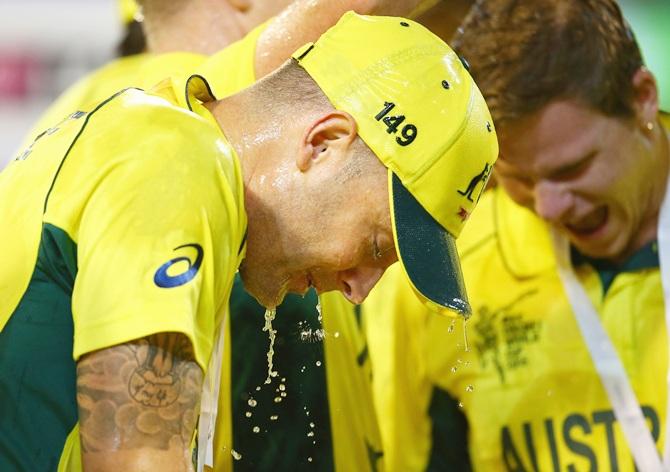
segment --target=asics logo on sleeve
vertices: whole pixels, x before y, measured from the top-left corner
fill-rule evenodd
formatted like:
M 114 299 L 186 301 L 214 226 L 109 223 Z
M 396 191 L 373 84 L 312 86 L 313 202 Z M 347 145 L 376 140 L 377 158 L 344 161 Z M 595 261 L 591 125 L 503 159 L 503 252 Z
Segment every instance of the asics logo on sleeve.
M 158 287 L 165 288 L 171 288 L 183 285 L 192 280 L 196 275 L 202 263 L 204 252 L 202 247 L 198 244 L 193 243 L 179 246 L 173 249 L 176 250 L 192 246 L 198 253 L 194 262 L 188 257 L 182 256 L 174 258 L 162 265 L 156 272 L 154 276 L 154 282 Z M 175 264 L 181 262 L 188 262 L 188 269 L 180 274 L 174 275 L 169 275 L 168 270 Z

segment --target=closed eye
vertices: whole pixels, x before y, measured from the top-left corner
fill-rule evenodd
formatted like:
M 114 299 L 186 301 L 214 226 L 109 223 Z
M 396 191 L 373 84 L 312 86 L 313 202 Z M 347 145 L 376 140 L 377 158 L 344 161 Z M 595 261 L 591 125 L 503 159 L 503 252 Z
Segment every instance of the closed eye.
M 596 156 L 596 152 L 591 152 L 585 157 L 571 164 L 562 167 L 554 171 L 550 174 L 550 178 L 554 180 L 567 180 L 572 179 L 577 177 L 588 168 L 594 157 Z

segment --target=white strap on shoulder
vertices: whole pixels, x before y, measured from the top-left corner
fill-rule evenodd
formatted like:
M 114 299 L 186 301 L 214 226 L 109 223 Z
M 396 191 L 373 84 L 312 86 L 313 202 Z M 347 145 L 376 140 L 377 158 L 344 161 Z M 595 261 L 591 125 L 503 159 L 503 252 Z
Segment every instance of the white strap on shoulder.
M 635 462 L 640 472 L 663 472 L 664 468 L 650 432 L 647 426 L 641 409 L 623 366 L 609 337 L 601 323 L 598 315 L 585 290 L 574 273 L 571 265 L 568 240 L 558 232 L 553 231 L 553 241 L 558 264 L 559 275 L 594 364 L 607 393 L 615 415 L 621 426 Z
M 218 402 L 220 387 L 222 366 L 223 362 L 222 358 L 224 345 L 224 332 L 227 322 L 228 310 L 226 310 L 215 338 L 214 349 L 211 355 L 204 381 L 203 382 L 198 430 L 197 445 L 198 451 L 196 472 L 203 472 L 205 466 L 213 468 L 214 464 L 213 456 L 214 446 L 213 441 L 218 409 Z
M 670 261 L 670 177 L 669 175 L 665 194 L 660 211 L 659 218 L 657 239 L 659 252 L 659 258 L 664 299 L 665 309 L 665 318 L 667 341 L 670 344 L 670 302 Z M 670 470 L 670 428 L 670 410 L 666 409 L 666 423 L 664 447 L 663 451 L 664 463 L 666 469 Z M 667 383 L 666 387 L 667 403 L 668 408 L 670 408 L 670 358 L 668 364 Z M 670 345 L 667 350 L 670 355 Z

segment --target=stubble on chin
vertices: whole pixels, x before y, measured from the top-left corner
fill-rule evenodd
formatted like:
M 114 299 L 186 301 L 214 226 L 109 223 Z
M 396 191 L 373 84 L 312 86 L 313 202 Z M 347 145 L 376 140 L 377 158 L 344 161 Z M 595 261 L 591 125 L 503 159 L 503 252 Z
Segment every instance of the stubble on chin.
M 272 274 L 266 271 L 256 270 L 243 263 L 239 268 L 239 272 L 244 285 L 245 290 L 261 305 L 266 308 L 275 308 L 281 304 L 287 292 L 288 284 L 288 279 L 278 283 L 279 277 Z

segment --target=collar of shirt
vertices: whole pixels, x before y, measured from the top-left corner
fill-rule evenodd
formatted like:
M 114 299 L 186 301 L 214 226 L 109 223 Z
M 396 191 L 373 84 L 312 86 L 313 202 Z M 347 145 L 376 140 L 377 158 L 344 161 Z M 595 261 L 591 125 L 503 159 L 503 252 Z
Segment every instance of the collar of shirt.
M 521 278 L 534 277 L 545 271 L 553 269 L 556 265 L 556 261 L 547 224 L 529 210 L 514 203 L 502 188 L 496 188 L 494 198 L 493 217 L 499 244 L 500 253 L 508 270 L 516 277 Z

